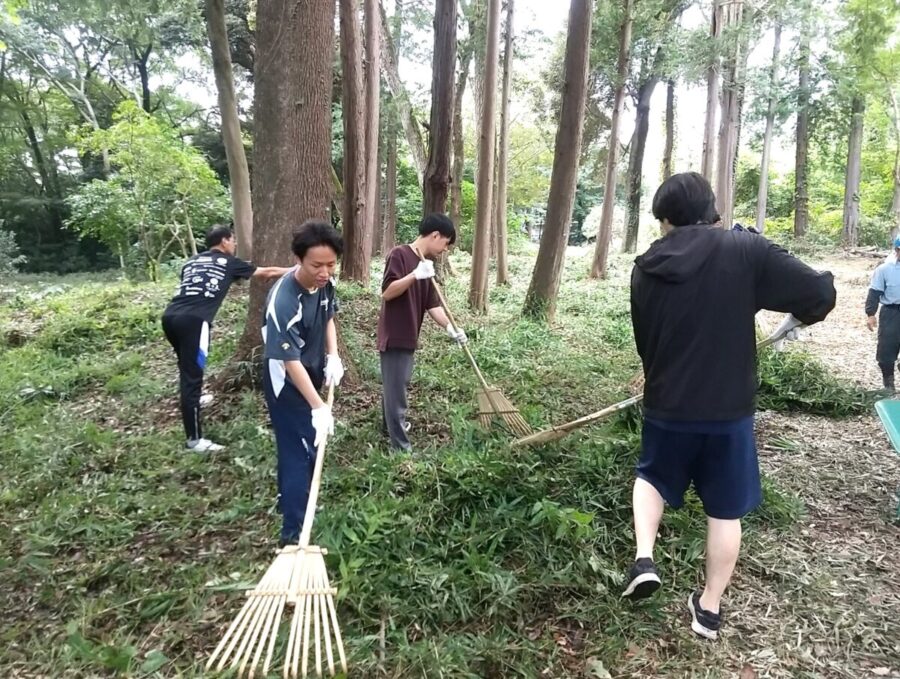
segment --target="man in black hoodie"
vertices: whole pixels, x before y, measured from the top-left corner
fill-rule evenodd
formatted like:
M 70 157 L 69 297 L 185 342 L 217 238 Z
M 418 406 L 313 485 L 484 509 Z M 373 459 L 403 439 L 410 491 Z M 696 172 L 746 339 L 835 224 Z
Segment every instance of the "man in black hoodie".
M 715 197 L 708 182 L 696 172 L 670 177 L 654 195 L 653 212 L 665 235 L 634 261 L 631 291 L 631 309 L 636 345 L 643 364 L 645 379 L 642 451 L 633 492 L 633 505 L 637 550 L 623 596 L 638 599 L 651 595 L 661 584 L 652 558 L 655 540 L 665 503 L 677 508 L 692 481 L 708 516 L 706 586 L 688 597 L 694 632 L 715 640 L 721 623 L 720 600 L 733 572 L 741 545 L 741 518 L 761 503 L 761 490 L 753 427 L 756 387 L 755 314 L 764 308 L 789 314 L 776 334 L 795 338 L 795 328 L 822 321 L 835 306 L 836 296 L 831 273 L 818 273 L 760 235 L 714 227 Z

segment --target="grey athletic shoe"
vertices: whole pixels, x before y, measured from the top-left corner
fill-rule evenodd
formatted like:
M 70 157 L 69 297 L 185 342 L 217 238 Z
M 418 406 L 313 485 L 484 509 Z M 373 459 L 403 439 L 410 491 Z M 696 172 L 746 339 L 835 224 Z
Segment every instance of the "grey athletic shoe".
M 717 640 L 722 621 L 721 613 L 713 613 L 702 608 L 700 604 L 701 591 L 697 590 L 689 596 L 687 604 L 692 617 L 691 628 L 695 633 L 707 639 L 713 640 Z
M 661 581 L 654 563 L 651 558 L 641 558 L 636 560 L 630 569 L 627 577 L 628 583 L 621 596 L 635 601 L 649 597 L 661 587 Z

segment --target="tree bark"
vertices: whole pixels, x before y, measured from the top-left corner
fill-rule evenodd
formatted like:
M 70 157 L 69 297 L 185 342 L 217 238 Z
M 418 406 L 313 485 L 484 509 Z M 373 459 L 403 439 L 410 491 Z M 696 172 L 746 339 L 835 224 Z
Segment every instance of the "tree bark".
M 419 125 L 413 114 L 409 97 L 399 75 L 399 58 L 390 34 L 388 18 L 383 5 L 379 0 L 379 9 L 381 29 L 381 37 L 383 72 L 388 87 L 394 99 L 394 104 L 397 108 L 401 124 L 404 130 L 420 186 L 423 186 L 424 177 L 426 166 L 426 152 Z
M 143 110 L 147 113 L 152 113 L 151 106 L 151 93 L 149 81 L 149 71 L 148 66 L 149 58 L 152 53 L 153 46 L 150 44 L 145 47 L 143 51 L 140 52 L 134 47 L 133 52 L 135 67 L 138 73 L 139 79 L 141 86 L 141 98 L 140 103 Z
M 387 146 L 385 202 L 385 216 L 383 240 L 383 250 L 386 255 L 396 245 L 397 201 L 397 171 L 398 155 L 396 130 L 392 130 L 388 137 Z
M 729 55 L 723 69 L 723 78 L 720 97 L 722 113 L 718 141 L 716 194 L 719 215 L 725 228 L 730 228 L 733 216 L 733 187 L 740 105 L 739 65 L 741 61 L 740 41 L 736 41 L 733 53 Z M 727 26 L 736 26 L 741 23 L 743 10 L 743 0 L 735 0 L 725 7 L 723 13 L 723 23 Z
M 768 186 L 768 174 L 772 139 L 774 127 L 776 103 L 776 90 L 777 86 L 782 26 L 779 18 L 775 26 L 775 33 L 772 62 L 770 73 L 770 88 L 760 169 L 760 176 L 757 205 L 756 228 L 761 234 L 764 230 L 767 210 Z
M 893 84 L 887 83 L 886 85 L 891 104 L 892 116 L 891 114 L 893 132 L 895 140 L 895 147 L 893 173 L 893 180 L 894 184 L 893 189 L 891 212 L 893 219 L 893 223 L 891 235 L 893 240 L 900 232 L 900 105 Z
M 380 197 L 378 176 L 380 172 L 379 157 L 381 82 L 380 15 L 377 0 L 364 0 L 365 16 L 365 52 L 366 68 L 365 91 L 365 188 L 366 192 L 365 207 L 366 215 L 362 223 L 364 228 L 362 247 L 366 250 L 366 258 L 364 264 L 366 273 L 364 281 L 368 280 L 375 231 L 379 222 L 376 219 Z
M 472 55 L 471 41 L 470 40 L 465 51 L 459 54 L 459 70 L 454 98 L 453 113 L 453 166 L 450 195 L 451 199 L 451 218 L 457 233 L 460 234 L 461 222 L 462 198 L 462 189 L 465 155 L 464 144 L 462 107 Z
M 635 124 L 635 130 L 630 149 L 628 175 L 628 204 L 623 252 L 632 254 L 636 251 L 639 234 L 641 193 L 642 187 L 642 170 L 649 128 L 650 105 L 652 96 L 659 79 L 656 75 L 651 77 L 647 82 L 641 85 L 638 91 Z
M 719 58 L 716 52 L 707 70 L 707 98 L 701 164 L 701 173 L 707 180 L 712 181 L 715 152 L 715 131 L 717 110 L 719 103 Z M 712 9 L 711 32 L 711 41 L 717 51 L 722 27 L 722 0 L 713 0 Z
M 667 97 L 665 117 L 665 142 L 663 159 L 662 180 L 664 181 L 673 175 L 673 161 L 675 129 L 675 82 L 671 79 L 667 81 Z
M 454 106 L 454 85 L 456 61 L 457 0 L 436 0 L 434 21 L 434 46 L 432 66 L 432 97 L 429 132 L 428 160 L 425 174 L 423 204 L 423 214 L 445 213 L 451 178 L 452 129 Z
M 386 125 L 380 125 L 379 140 L 377 159 L 376 183 L 375 196 L 375 210 L 372 229 L 372 257 L 373 259 L 383 252 L 384 224 L 384 186 L 382 170 L 385 163 L 385 146 L 387 135 Z
M 503 75 L 498 158 L 496 210 L 495 226 L 497 247 L 496 254 L 496 282 L 498 286 L 508 284 L 508 245 L 507 194 L 510 116 L 510 102 L 514 39 L 514 0 L 507 0 L 506 13 L 506 28 L 503 64 Z
M 361 28 L 357 0 L 339 0 L 340 26 L 340 47 L 342 68 L 344 149 L 343 169 L 344 202 L 343 221 L 344 252 L 341 269 L 341 280 L 354 280 L 364 285 L 368 283 L 371 242 L 367 237 L 366 178 L 367 169 L 365 156 L 366 136 L 364 125 L 364 105 L 362 63 Z
M 801 32 L 799 54 L 799 83 L 797 97 L 796 153 L 795 157 L 794 226 L 794 236 L 799 239 L 805 236 L 808 226 L 808 148 L 809 140 L 810 68 L 810 43 L 808 18 L 801 27 Z
M 478 186 L 476 212 L 476 225 L 474 237 L 472 265 L 469 295 L 469 305 L 472 310 L 478 312 L 488 312 L 488 273 L 490 242 L 490 229 L 492 201 L 492 186 L 495 145 L 495 110 L 499 48 L 500 0 L 488 0 L 488 12 L 487 37 L 485 55 L 485 75 L 483 83 L 483 109 L 482 113 L 478 157 Z
M 229 185 L 232 202 L 234 228 L 237 242 L 237 254 L 244 259 L 253 259 L 253 216 L 249 170 L 242 137 L 233 77 L 233 72 L 226 26 L 224 0 L 206 0 L 205 6 L 208 32 L 213 60 L 213 66 L 222 125 L 222 134 L 229 174 Z
M 554 317 L 568 239 L 580 157 L 589 68 L 591 26 L 593 10 L 592 0 L 572 0 L 569 12 L 562 104 L 557 135 L 549 196 L 544 228 L 535 267 L 522 312 L 532 317 L 552 321 Z M 627 49 L 630 30 L 631 0 L 626 0 L 626 13 L 620 43 L 620 58 Z
M 623 0 L 623 20 L 619 33 L 619 45 L 617 63 L 617 77 L 609 139 L 603 201 L 600 221 L 594 256 L 590 273 L 590 278 L 605 278 L 608 256 L 612 234 L 612 224 L 615 205 L 616 178 L 619 150 L 619 130 L 623 107 L 630 57 L 633 0 Z
M 255 64 L 255 99 L 254 152 L 256 156 L 254 186 L 257 209 L 254 215 L 254 255 L 259 263 L 288 266 L 293 260 L 290 245 L 293 227 L 308 219 L 328 219 L 331 190 L 331 101 L 334 28 L 334 0 L 309 0 L 300 4 L 290 0 L 268 0 L 259 5 L 257 12 L 258 47 Z M 260 329 L 268 283 L 255 278 L 251 283 L 247 322 L 234 360 L 242 364 L 250 361 L 261 342 Z
M 861 169 L 861 157 L 865 108 L 865 100 L 863 96 L 858 94 L 853 97 L 851 105 L 852 117 L 848 148 L 848 157 L 845 184 L 843 219 L 842 241 L 845 246 L 854 247 L 858 246 L 860 210 L 859 212 Z

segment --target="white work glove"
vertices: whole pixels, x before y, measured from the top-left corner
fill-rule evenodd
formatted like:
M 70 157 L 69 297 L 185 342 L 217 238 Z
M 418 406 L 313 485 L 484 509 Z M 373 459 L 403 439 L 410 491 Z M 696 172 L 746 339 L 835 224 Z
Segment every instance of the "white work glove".
M 327 354 L 324 372 L 324 378 L 325 386 L 331 386 L 332 384 L 336 387 L 339 386 L 345 372 L 342 362 L 338 354 Z
M 314 443 L 314 447 L 318 448 L 321 444 L 325 442 L 329 436 L 334 434 L 334 418 L 330 407 L 327 404 L 320 407 L 312 409 L 312 424 L 316 433 Z
M 435 276 L 434 263 L 430 260 L 421 260 L 413 272 L 416 280 L 424 280 L 432 278 Z
M 467 343 L 468 339 L 465 333 L 462 329 L 458 329 L 454 327 L 452 323 L 448 323 L 446 327 L 446 331 L 449 337 L 456 342 L 461 346 Z
M 791 314 L 786 314 L 782 322 L 771 336 L 779 339 L 772 345 L 774 350 L 779 352 L 784 350 L 785 341 L 797 341 L 800 337 L 800 330 L 805 327 L 803 323 Z

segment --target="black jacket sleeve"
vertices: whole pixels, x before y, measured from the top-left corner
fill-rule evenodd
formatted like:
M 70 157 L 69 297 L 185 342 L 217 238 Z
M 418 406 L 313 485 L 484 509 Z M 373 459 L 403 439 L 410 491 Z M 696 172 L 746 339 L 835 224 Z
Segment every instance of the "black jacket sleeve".
M 834 307 L 836 302 L 836 291 L 834 287 L 833 276 L 830 272 L 818 272 L 808 266 L 779 246 L 764 239 L 760 238 L 757 246 L 763 250 L 757 253 L 759 257 L 756 281 L 756 296 L 757 308 L 793 314 L 799 320 L 807 326 L 822 321 Z
M 865 312 L 867 316 L 873 316 L 877 313 L 882 292 L 871 288 L 869 288 L 865 306 Z
M 639 286 L 639 271 L 636 265 L 632 271 L 630 291 L 630 306 L 632 323 L 635 342 L 638 355 L 643 359 L 644 355 L 645 339 L 645 334 L 641 325 L 639 316 L 637 312 L 636 297 L 638 293 L 637 287 Z

